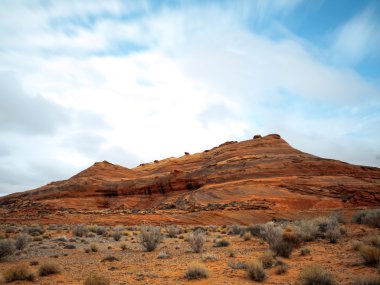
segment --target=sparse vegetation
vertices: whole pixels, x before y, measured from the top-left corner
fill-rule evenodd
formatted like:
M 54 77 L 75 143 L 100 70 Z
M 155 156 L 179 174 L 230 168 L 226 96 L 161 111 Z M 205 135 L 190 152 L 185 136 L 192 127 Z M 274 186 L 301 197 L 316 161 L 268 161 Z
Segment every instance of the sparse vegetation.
M 359 249 L 359 251 L 364 261 L 367 265 L 371 265 L 373 266 L 379 264 L 380 260 L 380 249 L 373 246 L 366 245 L 362 245 Z
M 246 266 L 246 270 L 249 278 L 255 281 L 261 282 L 261 281 L 265 280 L 266 276 L 266 273 L 261 262 L 259 260 L 255 259 L 248 262 L 247 262 Z
M 190 235 L 188 240 L 190 244 L 191 248 L 195 253 L 199 253 L 202 252 L 205 241 L 204 235 L 203 232 L 195 232 Z
M 78 225 L 74 227 L 72 231 L 73 236 L 81 237 L 86 236 L 88 232 L 88 228 L 86 226 L 82 225 Z
M 288 271 L 289 267 L 285 262 L 281 261 L 277 261 L 276 264 L 276 269 L 275 273 L 278 275 L 280 275 L 286 273 Z
M 302 269 L 302 270 L 300 274 L 300 280 L 302 285 L 335 285 L 336 283 L 334 279 L 331 274 L 318 264 L 312 264 Z
M 172 238 L 176 238 L 178 234 L 182 233 L 181 232 L 181 228 L 177 226 L 173 225 L 170 225 L 168 228 L 168 237 Z
M 91 244 L 90 247 L 91 251 L 94 252 L 98 252 L 99 248 L 98 248 L 97 244 Z
M 95 273 L 93 273 L 85 280 L 84 285 L 107 285 L 111 284 L 109 278 L 106 277 Z
M 273 254 L 274 253 L 270 251 L 266 251 L 260 256 L 259 260 L 261 261 L 262 265 L 264 268 L 265 269 L 272 267 L 274 262 Z
M 118 231 L 116 231 L 112 233 L 112 236 L 115 241 L 119 241 L 121 239 L 122 235 L 122 233 Z
M 217 241 L 216 239 L 214 246 L 217 247 L 226 247 L 230 245 L 230 242 L 228 240 L 224 239 L 218 239 Z
M 14 281 L 21 280 L 33 281 L 35 280 L 35 276 L 34 274 L 30 272 L 29 268 L 26 265 L 22 264 L 18 264 L 20 265 L 16 265 L 8 269 L 3 273 L 5 281 L 9 283 Z
M 161 229 L 160 227 L 148 226 L 144 227 L 142 227 L 141 230 L 140 234 L 141 244 L 145 250 L 149 252 L 152 251 L 157 248 L 157 247 L 162 240 Z
M 15 251 L 16 249 L 14 241 L 7 239 L 3 239 L 5 240 L 0 240 L 0 259 L 1 259 L 7 256 L 12 255 Z
M 29 235 L 34 236 L 42 235 L 44 232 L 44 228 L 40 225 L 34 225 L 27 227 L 25 230 Z
M 219 260 L 219 256 L 218 256 L 214 254 L 204 254 L 206 255 L 202 255 L 202 261 L 206 262 L 207 261 L 215 261 Z
M 378 276 L 363 276 L 365 277 L 360 277 L 356 279 L 353 283 L 353 285 L 380 285 L 380 277 Z
M 190 280 L 193 279 L 199 279 L 206 278 L 208 277 L 208 273 L 207 270 L 203 264 L 197 261 L 193 261 L 187 268 L 187 270 L 185 274 L 185 277 Z
M 165 250 L 161 250 L 163 251 L 160 251 L 157 257 L 159 259 L 166 259 L 171 258 L 171 254 L 167 251 Z
M 302 248 L 300 251 L 300 255 L 303 256 L 305 256 L 310 254 L 310 249 L 306 248 Z
M 360 224 L 363 224 L 368 225 L 374 227 L 380 227 L 380 209 L 368 209 L 366 210 L 360 211 L 354 214 L 352 218 L 352 222 Z
M 242 237 L 244 241 L 248 241 L 252 239 L 252 235 L 250 231 L 246 231 L 246 233 L 245 231 Z
M 40 266 L 38 272 L 40 276 L 46 276 L 54 274 L 57 274 L 61 272 L 61 270 L 59 266 L 57 264 L 53 263 L 45 263 Z
M 16 249 L 21 250 L 25 248 L 27 246 L 28 242 L 28 235 L 26 234 L 22 234 L 18 236 L 15 242 L 15 245 Z

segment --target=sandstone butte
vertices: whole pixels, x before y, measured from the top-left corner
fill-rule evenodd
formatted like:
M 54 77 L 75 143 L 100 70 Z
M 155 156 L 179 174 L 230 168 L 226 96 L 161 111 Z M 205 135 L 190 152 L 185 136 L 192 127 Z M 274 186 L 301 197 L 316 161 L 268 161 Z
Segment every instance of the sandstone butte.
M 156 161 L 130 169 L 104 161 L 98 162 L 67 180 L 53 182 L 36 189 L 0 197 L 0 222 L 47 223 L 162 224 L 248 224 L 276 219 L 294 219 L 323 214 L 339 209 L 347 213 L 362 207 L 375 207 L 380 205 L 380 168 L 354 165 L 335 160 L 326 159 L 302 152 L 292 147 L 276 133 L 262 137 L 258 135 L 253 139 L 240 142 L 227 142 L 204 152 Z

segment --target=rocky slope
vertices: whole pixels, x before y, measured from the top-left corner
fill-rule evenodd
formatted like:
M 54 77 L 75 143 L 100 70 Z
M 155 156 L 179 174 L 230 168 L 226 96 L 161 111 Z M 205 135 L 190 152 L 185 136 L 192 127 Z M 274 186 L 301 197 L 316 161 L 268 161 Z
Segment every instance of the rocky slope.
M 327 209 L 348 208 L 360 206 L 378 206 L 380 202 L 380 168 L 351 165 L 343 162 L 317 157 L 294 149 L 277 134 L 263 137 L 257 136 L 254 139 L 240 142 L 227 142 L 217 147 L 200 153 L 143 164 L 133 169 L 126 168 L 106 162 L 99 162 L 67 180 L 52 183 L 34 190 L 14 194 L 0 198 L 1 212 L 5 220 L 14 218 L 31 219 L 35 216 L 49 218 L 64 213 L 73 216 L 100 217 L 97 213 L 104 213 L 102 222 L 106 222 L 121 213 L 129 216 L 130 223 L 138 223 L 144 214 L 144 220 L 193 223 L 217 220 L 235 220 L 248 223 L 252 216 L 263 215 L 267 218 L 277 216 L 293 216 L 305 211 L 323 211 Z

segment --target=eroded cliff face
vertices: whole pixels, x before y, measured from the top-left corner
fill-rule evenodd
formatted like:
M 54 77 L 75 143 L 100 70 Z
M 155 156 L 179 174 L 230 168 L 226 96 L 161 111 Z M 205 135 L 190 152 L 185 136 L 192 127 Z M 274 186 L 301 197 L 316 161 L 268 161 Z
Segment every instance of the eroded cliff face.
M 380 168 L 352 165 L 334 160 L 320 158 L 294 149 L 278 135 L 269 135 L 264 137 L 256 136 L 254 139 L 240 142 L 227 142 L 210 150 L 199 153 L 142 164 L 136 168 L 130 169 L 104 161 L 97 163 L 67 180 L 51 183 L 37 189 L 0 198 L 0 205 L 9 212 L 20 212 L 24 209 L 43 208 L 47 211 L 61 210 L 65 209 L 88 210 L 104 209 L 144 211 L 148 214 L 158 210 L 198 211 L 225 210 L 253 210 L 294 211 L 314 208 L 316 209 L 361 206 L 376 206 L 380 204 Z

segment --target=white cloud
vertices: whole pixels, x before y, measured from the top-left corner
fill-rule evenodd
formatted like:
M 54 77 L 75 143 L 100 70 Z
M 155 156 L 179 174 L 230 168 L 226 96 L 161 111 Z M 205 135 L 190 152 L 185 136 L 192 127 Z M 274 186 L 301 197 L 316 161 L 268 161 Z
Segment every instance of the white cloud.
M 357 64 L 366 58 L 371 57 L 378 49 L 380 45 L 380 24 L 379 19 L 376 18 L 375 11 L 370 7 L 365 10 L 361 13 L 355 16 L 347 22 L 337 29 L 335 42 L 332 47 L 333 55 L 333 59 L 337 64 L 350 65 Z
M 140 163 L 210 148 L 227 140 L 249 139 L 253 134 L 278 132 L 296 147 L 315 154 L 363 164 L 380 165 L 378 143 L 378 116 L 364 116 L 379 107 L 379 90 L 350 67 L 342 68 L 329 66 L 317 57 L 296 37 L 274 40 L 246 29 L 246 21 L 254 19 L 262 23 L 274 16 L 286 17 L 301 1 L 248 1 L 241 4 L 230 2 L 224 6 L 213 3 L 198 7 L 191 5 L 174 9 L 166 7 L 154 12 L 143 2 L 135 7 L 124 6 L 125 2 L 78 2 L 74 13 L 67 1 L 51 2 L 51 7 L 24 3 L 19 6 L 13 1 L 6 4 L 9 9 L 17 9 L 20 18 L 32 22 L 30 26 L 3 13 L 0 18 L 0 38 L 5 39 L 0 54 L 1 70 L 10 70 L 20 79 L 25 90 L 47 106 L 56 106 L 58 111 L 39 109 L 44 114 L 64 112 L 68 119 L 59 124 L 53 120 L 46 121 L 53 131 L 59 125 L 59 131 L 28 136 L 28 146 L 24 143 L 28 133 L 11 131 L 0 146 L 0 164 L 9 180 L 3 179 L 0 188 L 14 190 L 35 187 L 51 180 L 64 179 L 95 161 L 105 159 L 131 167 Z M 354 28 L 342 27 L 337 45 L 344 46 L 347 58 L 358 60 L 363 52 L 364 46 L 350 47 L 345 42 Z M 88 24 L 90 14 L 97 20 Z M 136 11 L 141 14 L 135 17 L 127 17 Z M 14 114 L 25 109 L 16 107 Z M 23 101 L 26 94 L 20 94 Z

